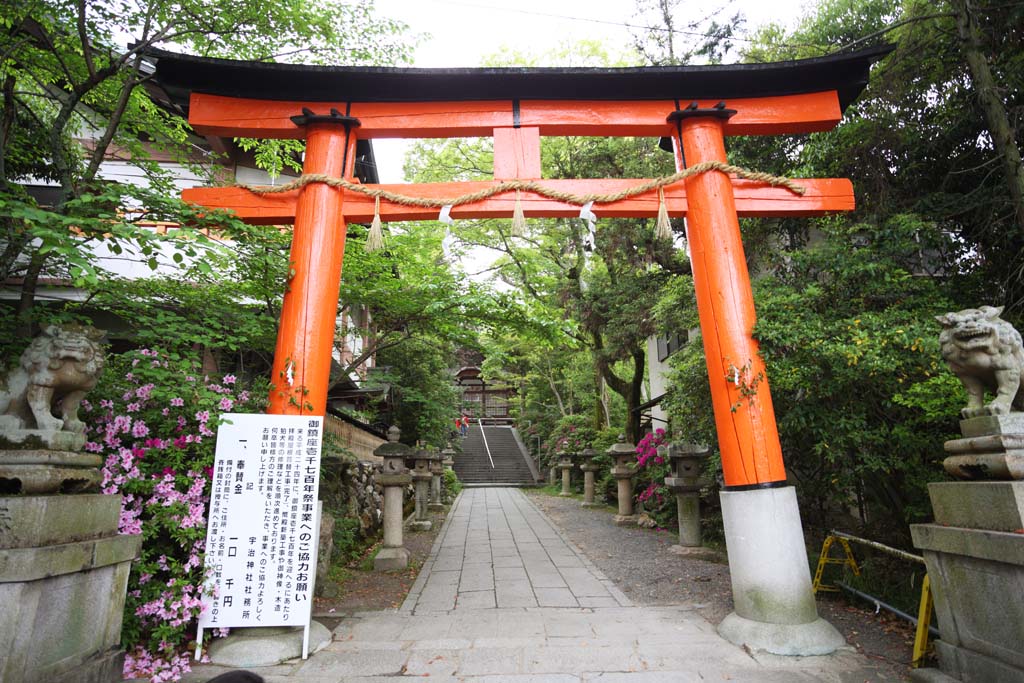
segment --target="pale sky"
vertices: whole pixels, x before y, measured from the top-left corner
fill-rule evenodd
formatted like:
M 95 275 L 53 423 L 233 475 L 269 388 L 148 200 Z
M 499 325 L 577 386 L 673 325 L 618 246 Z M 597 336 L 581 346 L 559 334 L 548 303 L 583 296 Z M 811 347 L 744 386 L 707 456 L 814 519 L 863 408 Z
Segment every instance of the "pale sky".
M 503 45 L 525 53 L 540 54 L 564 44 L 586 39 L 600 40 L 611 47 L 611 52 L 632 46 L 631 30 L 624 24 L 637 24 L 634 0 L 451 0 L 375 0 L 379 15 L 404 21 L 413 33 L 430 34 L 416 50 L 413 66 L 427 68 L 450 67 L 479 67 L 484 57 L 498 52 Z M 756 26 L 773 21 L 785 25 L 793 24 L 806 3 L 799 0 L 732 0 L 728 9 L 720 15 L 722 21 L 739 11 L 747 17 L 746 31 L 752 31 Z M 381 182 L 403 182 L 402 166 L 406 140 L 374 140 L 374 148 Z M 677 19 L 677 27 L 688 19 L 702 17 L 721 4 L 716 2 L 684 2 L 678 10 L 686 15 Z

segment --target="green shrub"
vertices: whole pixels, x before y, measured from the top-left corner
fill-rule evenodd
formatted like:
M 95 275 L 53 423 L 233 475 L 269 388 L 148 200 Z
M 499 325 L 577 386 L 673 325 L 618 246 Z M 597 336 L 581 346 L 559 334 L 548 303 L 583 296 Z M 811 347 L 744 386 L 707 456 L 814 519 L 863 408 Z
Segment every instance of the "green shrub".
M 449 501 L 453 501 L 456 496 L 460 493 L 463 487 L 454 470 L 450 469 L 445 469 L 442 482 L 444 491 L 444 498 Z

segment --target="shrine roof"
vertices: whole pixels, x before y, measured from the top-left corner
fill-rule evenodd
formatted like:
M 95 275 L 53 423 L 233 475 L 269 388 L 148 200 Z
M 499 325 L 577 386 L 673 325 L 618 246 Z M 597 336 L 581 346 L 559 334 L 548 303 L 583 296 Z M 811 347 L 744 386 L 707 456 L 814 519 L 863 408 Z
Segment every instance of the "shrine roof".
M 608 100 L 617 101 L 679 99 L 683 105 L 690 100 L 768 97 L 836 90 L 843 109 L 855 99 L 867 84 L 871 65 L 889 53 L 894 46 L 884 45 L 851 52 L 808 59 L 769 63 L 718 65 L 617 68 L 463 68 L 441 69 L 345 66 L 318 66 L 231 60 L 192 56 L 152 49 L 145 54 L 155 65 L 157 82 L 176 105 L 187 108 L 190 93 L 195 92 L 243 98 L 274 100 L 375 102 L 521 100 Z

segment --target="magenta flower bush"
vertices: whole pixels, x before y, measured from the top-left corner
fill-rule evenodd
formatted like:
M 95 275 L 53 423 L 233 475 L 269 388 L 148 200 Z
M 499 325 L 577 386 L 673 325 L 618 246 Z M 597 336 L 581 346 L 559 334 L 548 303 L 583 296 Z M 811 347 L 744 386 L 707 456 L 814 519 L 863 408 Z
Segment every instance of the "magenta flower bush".
M 637 445 L 637 483 L 642 489 L 636 499 L 643 503 L 648 511 L 661 526 L 666 526 L 675 513 L 674 501 L 664 483 L 664 478 L 669 475 L 670 467 L 663 457 L 659 455 L 657 449 L 668 441 L 664 428 L 658 428 L 654 432 L 646 434 Z
M 544 454 L 543 463 L 549 465 L 557 464 L 561 452 L 577 454 L 594 443 L 596 432 L 590 424 L 589 416 L 570 415 L 560 419 L 541 447 Z
M 216 427 L 223 412 L 259 412 L 262 408 L 253 397 L 264 398 L 266 391 L 241 388 L 235 375 L 205 376 L 194 359 L 153 349 L 145 349 L 109 358 L 104 376 L 91 401 L 83 403 L 87 439 L 86 450 L 103 456 L 103 493 L 123 495 L 119 532 L 144 536 L 140 558 L 132 565 L 121 640 L 127 653 L 125 677 L 148 677 L 155 683 L 177 680 L 190 670 L 188 650 L 192 649 L 203 589 L 206 518 L 214 454 Z

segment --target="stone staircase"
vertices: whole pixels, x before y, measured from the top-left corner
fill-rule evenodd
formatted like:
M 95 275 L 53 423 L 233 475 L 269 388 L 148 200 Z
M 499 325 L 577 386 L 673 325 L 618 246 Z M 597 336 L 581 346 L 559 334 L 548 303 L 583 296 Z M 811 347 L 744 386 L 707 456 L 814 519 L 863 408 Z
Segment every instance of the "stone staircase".
M 461 441 L 462 452 L 455 455 L 454 470 L 463 484 L 470 486 L 530 486 L 536 483 L 535 475 L 528 463 L 527 456 L 517 437 L 514 428 L 505 426 L 481 426 L 477 424 L 471 424 L 466 438 Z M 486 438 L 494 464 L 492 468 L 484 441 L 484 433 Z

